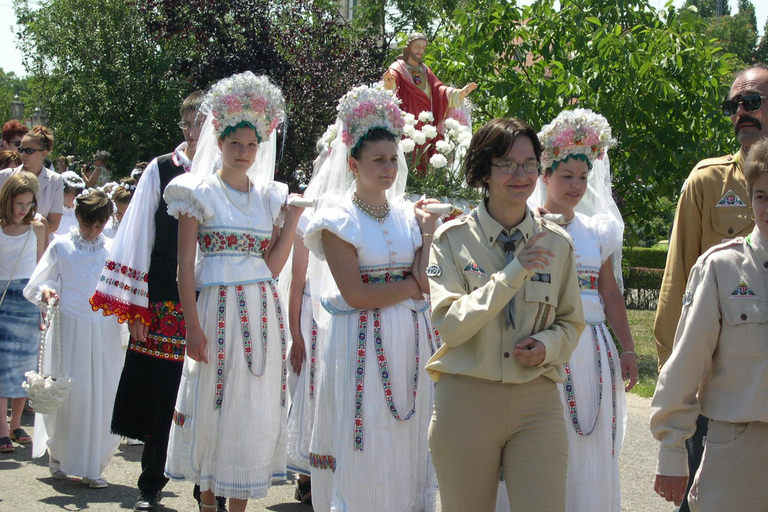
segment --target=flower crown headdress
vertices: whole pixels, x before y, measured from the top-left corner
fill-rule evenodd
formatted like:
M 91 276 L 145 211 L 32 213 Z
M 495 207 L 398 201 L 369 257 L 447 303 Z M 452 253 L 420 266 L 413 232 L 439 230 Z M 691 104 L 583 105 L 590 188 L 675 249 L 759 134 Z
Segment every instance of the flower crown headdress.
M 284 99 L 280 89 L 264 76 L 256 76 L 250 70 L 221 80 L 212 86 L 206 97 L 205 102 L 213 117 L 212 123 L 217 136 L 221 138 L 240 127 L 249 126 L 255 129 L 258 138 L 260 142 L 267 140 L 278 124 L 284 120 Z
M 398 139 L 402 136 L 404 122 L 398 100 L 393 93 L 385 89 L 381 83 L 377 83 L 371 86 L 363 86 L 355 87 L 344 95 L 340 100 L 337 108 L 338 116 L 342 123 L 341 139 L 344 144 L 350 147 L 357 147 L 372 130 L 380 128 L 389 131 Z
M 66 171 L 61 174 L 65 186 L 78 189 L 84 189 L 86 185 L 85 181 L 76 173 L 72 171 Z
M 607 149 L 615 145 L 616 141 L 612 136 L 611 128 L 605 117 L 588 109 L 577 109 L 563 111 L 550 123 L 542 128 L 538 135 L 543 147 L 542 164 L 545 169 L 553 166 L 571 156 L 581 155 L 587 159 L 590 164 L 597 159 L 602 159 Z

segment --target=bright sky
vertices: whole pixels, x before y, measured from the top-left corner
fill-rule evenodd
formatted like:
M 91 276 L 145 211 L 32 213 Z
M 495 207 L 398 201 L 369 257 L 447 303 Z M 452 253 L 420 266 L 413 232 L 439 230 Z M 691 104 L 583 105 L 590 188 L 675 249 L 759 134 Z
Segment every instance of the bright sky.
M 22 65 L 22 57 L 16 47 L 15 34 L 15 24 L 16 18 L 13 9 L 12 0 L 0 0 L 0 67 L 6 72 L 13 72 L 20 76 L 26 75 Z M 762 34 L 768 14 L 768 1 L 762 0 L 751 0 L 755 6 L 759 32 Z M 738 9 L 736 0 L 729 0 L 732 13 L 736 13 Z M 663 8 L 667 0 L 651 0 L 659 8 Z M 33 6 L 38 5 L 41 0 L 29 0 L 29 4 Z M 675 0 L 675 5 L 682 5 L 685 0 Z M 532 0 L 522 0 L 522 3 L 530 3 Z

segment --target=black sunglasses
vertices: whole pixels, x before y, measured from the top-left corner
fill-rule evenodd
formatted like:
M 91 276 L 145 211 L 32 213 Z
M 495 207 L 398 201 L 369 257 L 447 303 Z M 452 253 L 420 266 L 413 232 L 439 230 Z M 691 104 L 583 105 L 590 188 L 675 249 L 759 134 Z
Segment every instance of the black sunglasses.
M 39 149 L 29 148 L 19 147 L 18 149 L 19 153 L 22 153 L 30 155 L 34 154 L 35 152 L 39 152 L 46 151 L 46 149 Z
M 739 95 L 732 99 L 723 101 L 721 107 L 724 115 L 731 116 L 736 114 L 739 104 L 743 104 L 745 111 L 753 111 L 759 109 L 761 106 L 761 100 L 768 98 L 767 96 L 763 96 L 759 94 L 755 93 L 753 94 L 749 94 L 745 96 Z

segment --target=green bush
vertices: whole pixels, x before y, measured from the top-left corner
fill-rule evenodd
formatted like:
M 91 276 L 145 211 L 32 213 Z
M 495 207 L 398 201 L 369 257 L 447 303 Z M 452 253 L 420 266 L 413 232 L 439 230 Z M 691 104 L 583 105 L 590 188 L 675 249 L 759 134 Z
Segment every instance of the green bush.
M 624 281 L 625 288 L 651 290 L 659 290 L 661 286 L 663 274 L 663 269 L 642 267 L 630 267 Z
M 665 265 L 667 252 L 666 247 L 660 247 L 647 248 L 643 247 L 624 247 L 622 251 L 622 255 L 627 267 L 638 267 L 650 269 L 664 269 Z

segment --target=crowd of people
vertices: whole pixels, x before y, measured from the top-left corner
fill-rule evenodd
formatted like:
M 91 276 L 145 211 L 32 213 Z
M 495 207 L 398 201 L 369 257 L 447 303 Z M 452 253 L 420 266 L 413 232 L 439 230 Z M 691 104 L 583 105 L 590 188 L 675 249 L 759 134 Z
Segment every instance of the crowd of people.
M 169 479 L 190 481 L 201 511 L 245 511 L 248 501 L 265 497 L 272 482 L 297 472 L 296 499 L 321 511 L 435 511 L 438 492 L 443 511 L 621 511 L 619 460 L 627 418 L 625 393 L 638 381 L 638 366 L 622 294 L 621 257 L 624 223 L 611 191 L 609 152 L 617 143 L 607 119 L 588 109 L 569 107 L 538 131 L 522 119 L 494 119 L 475 130 L 463 163 L 467 186 L 481 190 L 483 199 L 465 215 L 444 220 L 437 199 L 406 199 L 407 168 L 401 142 L 411 105 L 442 113 L 435 122 L 440 128 L 475 86 L 445 88 L 421 62 L 427 39 L 415 33 L 402 60 L 387 71 L 381 83 L 351 89 L 338 101 L 338 116 L 319 150 L 311 181 L 300 197 L 275 180 L 277 126 L 286 120 L 283 93 L 268 78 L 244 71 L 188 96 L 179 109 L 184 143 L 118 184 L 111 182 L 107 152 L 96 153 L 92 173 L 70 172 L 64 159 L 55 171 L 43 164 L 55 141 L 48 128 L 3 133 L 3 140 L 21 156 L 0 154 L 9 169 L 0 171 L 0 395 L 11 400 L 10 422 L 0 422 L 0 453 L 33 441 L 33 457 L 47 455 L 51 477 L 107 488 L 103 473 L 123 436 L 143 442 L 136 511 L 158 510 L 161 491 Z M 661 443 L 655 490 L 668 501 L 695 510 L 760 509 L 766 497 L 762 479 L 768 432 L 762 373 L 768 321 L 768 141 L 765 130 L 768 68 L 757 64 L 737 76 L 722 110 L 731 117 L 741 149 L 737 155 L 698 165 L 684 187 L 674 225 L 657 320 L 660 352 L 661 373 L 652 408 L 651 429 Z M 21 428 L 25 373 L 37 369 L 42 308 L 60 310 L 42 358 L 48 371 L 57 357 L 73 388 L 56 412 L 35 415 L 34 440 Z M 703 460 L 689 471 L 685 443 L 695 432 L 699 412 L 710 419 Z

